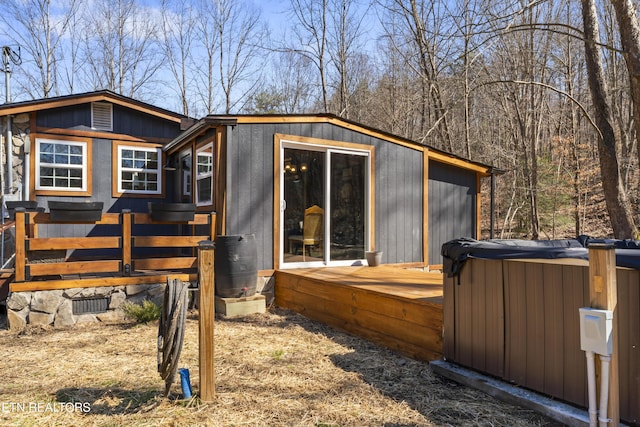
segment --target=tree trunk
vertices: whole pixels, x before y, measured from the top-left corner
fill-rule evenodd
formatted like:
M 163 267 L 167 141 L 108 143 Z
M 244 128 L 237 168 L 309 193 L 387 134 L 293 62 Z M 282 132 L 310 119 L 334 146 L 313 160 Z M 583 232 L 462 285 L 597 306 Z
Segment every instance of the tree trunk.
M 614 7 L 619 28 L 620 39 L 629 76 L 631 97 L 633 104 L 634 118 L 637 141 L 640 141 L 640 25 L 638 21 L 637 12 L 631 0 L 610 0 Z M 637 152 L 640 161 L 640 147 Z
M 620 176 L 618 160 L 616 150 L 616 139 L 612 124 L 610 106 L 606 96 L 608 90 L 606 83 L 600 50 L 598 46 L 600 39 L 596 6 L 594 0 L 582 0 L 582 8 L 585 42 L 585 56 L 590 90 L 595 112 L 595 120 L 600 132 L 598 147 L 602 182 L 606 204 L 615 238 L 634 238 L 637 232 L 629 205 Z

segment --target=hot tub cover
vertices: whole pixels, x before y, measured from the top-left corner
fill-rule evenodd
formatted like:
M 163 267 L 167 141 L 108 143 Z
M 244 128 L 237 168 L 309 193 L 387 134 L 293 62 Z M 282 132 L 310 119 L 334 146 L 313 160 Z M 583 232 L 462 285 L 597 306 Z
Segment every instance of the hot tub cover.
M 553 240 L 509 240 L 503 239 L 477 240 L 469 238 L 461 238 L 452 240 L 443 244 L 441 251 L 444 271 L 449 277 L 457 275 L 468 258 L 497 259 L 545 259 L 574 258 L 588 260 L 588 245 L 593 244 L 605 244 L 613 246 L 616 252 L 616 265 L 640 270 L 640 241 L 633 240 L 600 239 L 582 235 L 575 239 Z

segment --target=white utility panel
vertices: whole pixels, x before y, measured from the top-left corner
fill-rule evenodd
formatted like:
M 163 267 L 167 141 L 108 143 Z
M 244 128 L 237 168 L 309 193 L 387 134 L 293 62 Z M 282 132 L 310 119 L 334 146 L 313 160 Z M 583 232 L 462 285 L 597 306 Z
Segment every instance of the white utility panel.
M 579 309 L 580 321 L 581 349 L 584 351 L 591 351 L 598 354 L 608 356 L 612 354 L 612 334 L 613 312 L 609 310 L 596 309 L 587 307 Z

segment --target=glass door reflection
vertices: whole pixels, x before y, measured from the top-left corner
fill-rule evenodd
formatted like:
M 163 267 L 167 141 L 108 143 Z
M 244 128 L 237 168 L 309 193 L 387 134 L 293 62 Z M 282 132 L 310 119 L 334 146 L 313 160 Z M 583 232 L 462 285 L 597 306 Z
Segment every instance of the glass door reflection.
M 325 181 L 325 153 L 321 151 L 315 151 L 285 148 L 283 177 L 284 181 L 284 198 L 286 205 L 284 213 L 284 263 L 298 262 L 324 261 L 323 243 L 324 239 Z

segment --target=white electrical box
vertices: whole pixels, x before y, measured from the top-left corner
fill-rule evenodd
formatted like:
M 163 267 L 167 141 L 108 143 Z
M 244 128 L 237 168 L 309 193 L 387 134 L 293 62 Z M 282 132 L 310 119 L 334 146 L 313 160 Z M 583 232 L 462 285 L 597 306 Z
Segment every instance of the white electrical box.
M 591 351 L 598 354 L 608 356 L 612 354 L 612 334 L 613 312 L 609 310 L 598 309 L 586 307 L 586 308 L 579 308 L 580 322 L 581 350 L 586 351 Z

